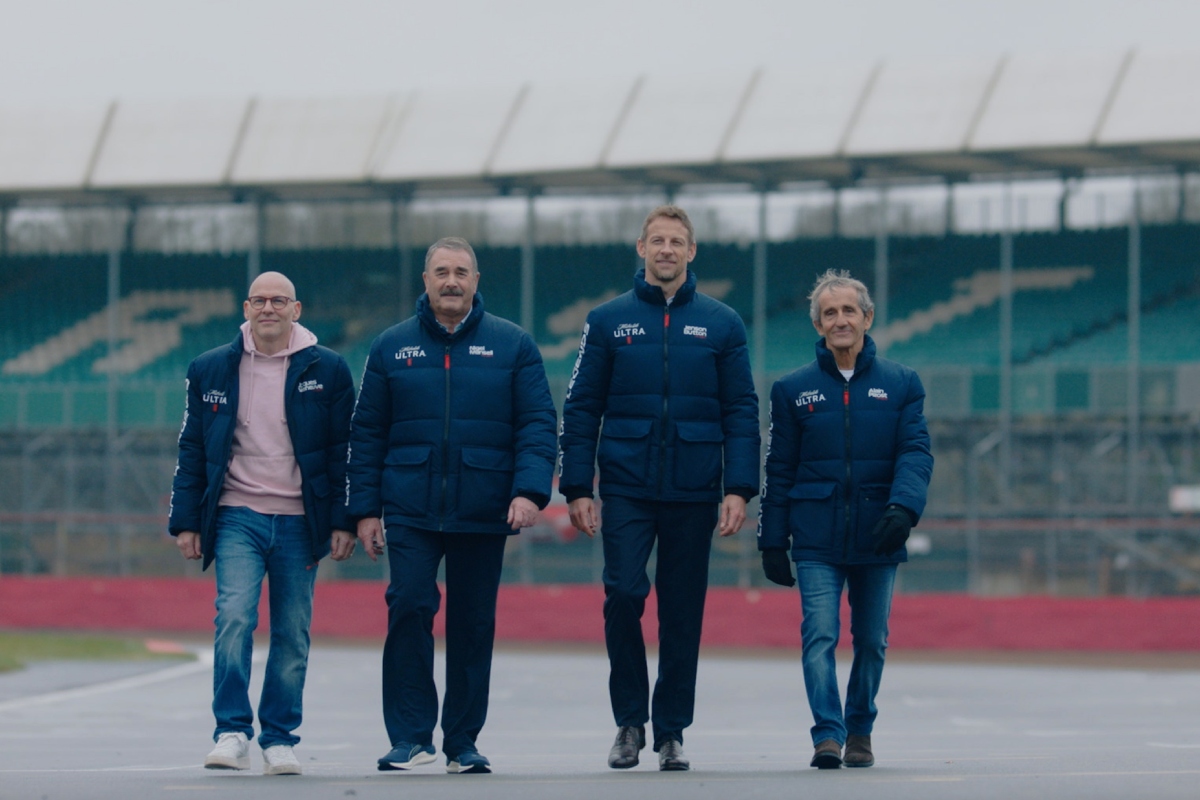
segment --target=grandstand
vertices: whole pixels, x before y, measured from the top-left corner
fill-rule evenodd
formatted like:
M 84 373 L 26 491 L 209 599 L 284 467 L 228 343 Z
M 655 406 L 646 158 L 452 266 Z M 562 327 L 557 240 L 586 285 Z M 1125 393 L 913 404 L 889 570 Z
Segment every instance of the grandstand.
M 812 357 L 806 290 L 818 272 L 846 268 L 871 285 L 879 304 L 875 337 L 889 356 L 920 369 L 939 467 L 906 588 L 1077 593 L 1195 592 L 1200 586 L 1200 546 L 1165 501 L 1172 486 L 1200 483 L 1195 420 L 1200 416 L 1200 229 L 1195 166 L 1200 157 L 1200 88 L 1190 80 L 1200 57 L 1131 52 L 1089 59 L 1017 57 L 952 65 L 886 61 L 819 76 L 767 70 L 707 82 L 653 77 L 562 92 L 549 85 L 369 98 L 116 101 L 105 107 L 50 109 L 33 116 L 0 107 L 0 448 L 0 571 L 184 571 L 158 539 L 189 360 L 232 339 L 248 278 L 270 268 L 292 276 L 305 303 L 303 321 L 359 371 L 374 336 L 412 310 L 425 245 L 440 235 L 461 234 L 476 242 L 488 310 L 527 325 L 540 346 L 560 403 L 588 309 L 627 288 L 636 262 L 631 245 L 645 208 L 672 196 L 694 211 L 702 246 L 695 266 L 705 291 L 727 302 L 745 318 L 762 396 L 774 378 Z M 514 541 L 508 580 L 596 580 L 600 555 L 551 512 L 539 528 Z M 718 543 L 714 579 L 743 586 L 759 582 L 750 536 Z M 661 137 L 657 118 L 684 115 L 691 121 L 679 138 Z M 89 560 L 74 555 L 81 540 L 106 554 Z M 342 575 L 375 575 L 368 564 L 351 564 Z

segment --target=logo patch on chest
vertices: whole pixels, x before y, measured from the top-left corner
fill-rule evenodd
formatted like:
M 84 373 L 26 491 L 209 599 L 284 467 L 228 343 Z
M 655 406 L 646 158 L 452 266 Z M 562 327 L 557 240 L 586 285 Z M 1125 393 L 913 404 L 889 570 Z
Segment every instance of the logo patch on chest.
M 701 326 L 685 325 L 683 329 L 683 334 L 686 336 L 693 336 L 699 338 L 707 338 L 707 331 L 706 327 Z
M 494 357 L 494 351 L 483 345 L 470 345 L 468 351 L 469 355 L 472 355 L 486 357 Z
M 624 338 L 627 344 L 632 342 L 632 337 L 645 335 L 645 331 L 644 327 L 636 323 L 629 324 L 619 324 L 613 333 L 613 338 Z
M 868 398 L 882 400 L 887 400 L 888 396 L 885 390 L 881 388 L 870 388 L 868 391 Z
M 203 401 L 207 404 L 211 404 L 213 413 L 217 411 L 220 405 L 227 405 L 228 401 L 227 394 L 224 390 L 207 390 L 202 397 Z
M 324 390 L 323 385 L 316 380 L 307 380 L 299 383 L 298 388 L 298 392 L 304 392 L 315 391 L 319 392 Z
M 426 353 L 421 346 L 406 346 L 400 348 L 395 355 L 395 359 L 405 361 L 407 366 L 411 366 L 413 358 L 422 358 L 426 357 Z
M 826 398 L 820 390 L 804 390 L 798 396 L 795 402 L 797 407 L 803 407 L 807 406 L 808 411 L 813 411 L 815 403 L 825 402 Z

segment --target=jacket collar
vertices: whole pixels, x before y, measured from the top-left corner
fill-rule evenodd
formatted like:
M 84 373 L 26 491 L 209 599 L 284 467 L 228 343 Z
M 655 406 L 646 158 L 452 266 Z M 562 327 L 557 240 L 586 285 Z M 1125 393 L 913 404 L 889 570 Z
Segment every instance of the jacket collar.
M 417 299 L 417 315 L 424 328 L 434 336 L 446 341 L 457 341 L 478 325 L 484 313 L 484 301 L 481 293 L 476 292 L 473 299 L 472 308 L 466 319 L 460 325 L 453 334 L 448 333 L 437 319 L 429 302 L 428 293 L 424 293 Z
M 824 371 L 842 380 L 840 372 L 833 353 L 826 345 L 824 336 L 815 345 L 817 361 L 820 368 Z M 855 375 L 868 368 L 875 359 L 876 351 L 876 346 L 869 334 L 865 334 L 863 347 L 857 357 L 854 370 Z
M 634 290 L 639 299 L 650 304 L 662 306 L 667 304 L 661 287 L 648 283 L 645 279 L 645 267 L 638 270 L 634 277 Z M 676 293 L 672 302 L 672 306 L 677 306 L 692 300 L 696 292 L 696 274 L 688 268 L 685 280 Z

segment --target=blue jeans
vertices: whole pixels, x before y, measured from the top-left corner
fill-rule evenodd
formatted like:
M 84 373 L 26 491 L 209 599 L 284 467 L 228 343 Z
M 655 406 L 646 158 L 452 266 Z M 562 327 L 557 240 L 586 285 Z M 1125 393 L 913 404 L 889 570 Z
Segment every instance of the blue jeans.
M 609 693 L 615 721 L 618 726 L 640 726 L 651 720 L 655 752 L 668 738 L 683 742 L 683 730 L 693 722 L 698 661 L 712 540 L 718 512 L 716 503 L 661 503 L 614 496 L 603 498 L 602 519 L 605 639 L 610 663 Z M 655 542 L 658 548 L 655 581 L 658 608 L 659 670 L 653 693 L 652 715 L 647 662 L 641 620 L 650 586 L 646 568 Z
M 258 712 L 261 734 L 258 742 L 264 748 L 279 744 L 294 745 L 301 739 L 292 733 L 302 721 L 302 695 L 306 675 L 314 582 L 317 573 L 308 526 L 304 516 L 263 515 L 244 507 L 221 507 L 218 511 L 214 562 L 217 582 L 213 712 L 216 719 L 214 739 L 225 732 L 240 732 L 253 739 L 253 716 L 248 693 L 254 632 L 258 622 L 258 607 L 264 576 L 269 577 L 270 646 Z
M 438 699 L 433 673 L 434 643 L 432 628 L 442 598 L 436 582 L 439 565 L 445 557 L 446 607 L 446 686 L 442 711 L 443 751 L 450 759 L 476 747 L 476 741 L 487 717 L 497 598 L 507 536 L 495 534 L 441 533 L 396 525 L 386 530 L 390 577 L 386 598 L 388 605 L 388 632 L 384 643 L 382 687 L 384 720 L 392 747 L 402 743 L 429 745 L 437 719 Z
M 896 568 L 895 564 L 843 566 L 817 562 L 802 561 L 797 563 L 797 579 L 801 597 L 803 618 L 801 628 L 803 652 L 802 661 L 806 690 L 814 721 L 811 732 L 814 745 L 829 738 L 844 744 L 847 734 L 870 735 L 877 712 L 875 701 L 884 665 L 891 601 Z M 843 586 L 847 586 L 851 617 L 851 631 L 854 655 L 847 689 L 844 715 L 838 688 L 835 657 L 840 631 L 839 611 Z

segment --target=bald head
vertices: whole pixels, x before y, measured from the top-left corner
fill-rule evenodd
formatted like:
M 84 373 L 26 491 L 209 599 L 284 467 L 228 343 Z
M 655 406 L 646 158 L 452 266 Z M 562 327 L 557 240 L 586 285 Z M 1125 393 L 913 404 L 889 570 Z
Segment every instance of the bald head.
M 252 282 L 247 299 L 243 304 L 244 316 L 249 323 L 256 348 L 263 354 L 271 355 L 284 349 L 290 341 L 293 323 L 300 318 L 301 305 L 296 296 L 294 284 L 282 273 L 270 271 L 261 274 Z

